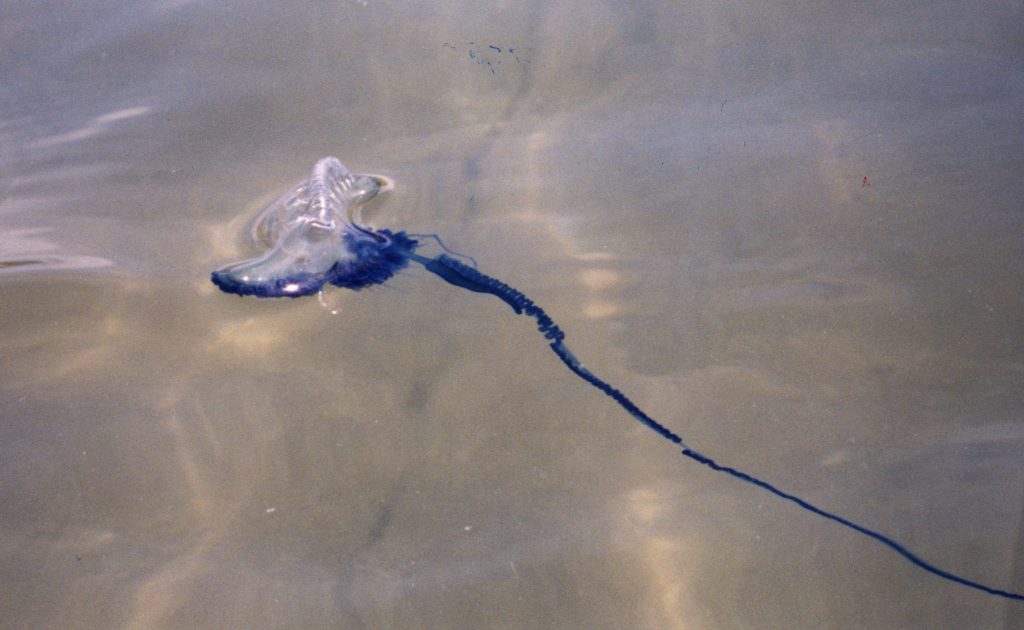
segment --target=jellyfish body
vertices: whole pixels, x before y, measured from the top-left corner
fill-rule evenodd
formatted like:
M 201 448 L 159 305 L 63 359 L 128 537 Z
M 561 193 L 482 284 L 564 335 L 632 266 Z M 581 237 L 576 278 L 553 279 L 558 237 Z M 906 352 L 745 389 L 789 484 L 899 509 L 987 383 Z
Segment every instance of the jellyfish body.
M 407 265 L 418 243 L 403 232 L 392 233 L 389 229 L 373 230 L 359 225 L 351 218 L 354 210 L 377 195 L 383 186 L 379 178 L 352 175 L 336 158 L 328 157 L 316 163 L 308 180 L 274 203 L 261 216 L 254 231 L 258 240 L 269 246 L 269 250 L 260 257 L 230 265 L 213 272 L 212 281 L 225 292 L 260 297 L 300 297 L 317 293 L 326 284 L 356 290 L 384 282 Z
M 328 157 L 316 163 L 308 180 L 270 206 L 261 216 L 254 233 L 270 250 L 258 258 L 229 265 L 212 273 L 212 281 L 225 292 L 260 297 L 299 297 L 316 293 L 326 284 L 357 290 L 386 281 L 413 261 L 450 284 L 466 290 L 494 295 L 518 313 L 532 317 L 554 353 L 574 374 L 610 398 L 633 417 L 666 440 L 682 448 L 682 455 L 715 471 L 760 488 L 803 509 L 877 541 L 921 569 L 946 580 L 1002 598 L 1024 601 L 1024 595 L 984 585 L 933 565 L 888 536 L 823 509 L 750 474 L 719 463 L 686 445 L 681 437 L 643 411 L 623 393 L 587 369 L 565 344 L 565 334 L 543 309 L 518 290 L 446 254 L 431 258 L 415 253 L 420 241 L 404 232 L 361 226 L 352 218 L 359 205 L 376 196 L 383 186 L 381 178 L 351 175 L 336 158 Z

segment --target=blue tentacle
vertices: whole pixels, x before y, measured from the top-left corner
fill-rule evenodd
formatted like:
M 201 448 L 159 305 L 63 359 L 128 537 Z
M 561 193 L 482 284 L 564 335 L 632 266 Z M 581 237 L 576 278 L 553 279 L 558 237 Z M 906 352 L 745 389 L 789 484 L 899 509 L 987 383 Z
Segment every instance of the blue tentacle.
M 432 260 L 423 259 L 426 268 L 452 284 L 472 291 L 492 294 L 509 304 L 517 314 L 525 314 L 537 320 L 538 329 L 550 342 L 551 349 L 572 372 L 613 400 L 637 420 L 673 444 L 683 446 L 682 455 L 707 467 L 767 491 L 808 511 L 875 540 L 888 547 L 916 566 L 938 577 L 993 595 L 1013 600 L 1024 601 L 1024 595 L 991 587 L 955 574 L 931 564 L 888 536 L 821 508 L 795 495 L 788 493 L 761 479 L 732 467 L 722 465 L 686 445 L 681 437 L 648 415 L 623 393 L 586 369 L 564 343 L 565 335 L 541 307 L 514 288 L 444 254 Z

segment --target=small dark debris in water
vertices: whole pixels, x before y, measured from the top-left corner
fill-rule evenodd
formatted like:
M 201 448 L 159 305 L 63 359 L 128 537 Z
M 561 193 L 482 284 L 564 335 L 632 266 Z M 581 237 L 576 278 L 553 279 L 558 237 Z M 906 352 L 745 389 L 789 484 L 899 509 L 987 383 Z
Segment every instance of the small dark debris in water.
M 485 45 L 474 42 L 470 42 L 465 45 L 469 58 L 479 65 L 486 65 L 492 74 L 496 74 L 496 66 L 502 63 L 501 56 L 506 54 L 512 57 L 516 64 L 530 64 L 529 60 L 525 60 L 521 58 L 519 52 L 523 49 L 511 47 L 503 48 L 499 46 L 491 44 Z M 451 42 L 446 41 L 441 45 L 445 48 L 453 50 L 459 50 L 460 46 Z

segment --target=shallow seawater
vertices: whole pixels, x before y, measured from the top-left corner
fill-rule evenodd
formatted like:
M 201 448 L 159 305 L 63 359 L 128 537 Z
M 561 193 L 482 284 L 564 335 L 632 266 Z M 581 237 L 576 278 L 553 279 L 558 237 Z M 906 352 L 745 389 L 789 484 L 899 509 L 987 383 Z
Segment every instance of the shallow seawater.
M 0 152 L 0 626 L 14 628 L 850 628 L 1021 627 L 1024 607 L 930 577 L 875 543 L 690 462 L 562 367 L 526 320 L 495 298 L 459 290 L 412 268 L 377 290 L 329 293 L 324 300 L 261 300 L 223 295 L 208 281 L 211 269 L 251 255 L 250 222 L 326 154 L 396 183 L 362 215 L 373 226 L 433 233 L 536 301 L 561 325 L 578 357 L 696 449 L 892 536 L 945 569 L 1006 590 L 1024 591 L 1024 234 L 1020 1 L 974 6 L 926 3 L 818 8 L 777 3 L 538 3 L 489 7 L 457 2 L 186 2 L 4 3 Z

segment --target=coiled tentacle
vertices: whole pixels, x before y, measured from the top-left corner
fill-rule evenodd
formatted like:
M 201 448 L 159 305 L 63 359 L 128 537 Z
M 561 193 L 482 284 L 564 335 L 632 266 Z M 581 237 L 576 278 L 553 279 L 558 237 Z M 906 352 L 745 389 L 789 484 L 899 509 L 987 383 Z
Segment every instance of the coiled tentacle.
M 453 285 L 476 292 L 492 294 L 505 302 L 518 314 L 525 314 L 536 319 L 539 331 L 548 339 L 554 341 L 561 341 L 565 336 L 561 330 L 543 310 L 518 290 L 463 263 L 449 256 L 443 254 L 433 259 L 425 260 L 424 264 L 427 269 Z

